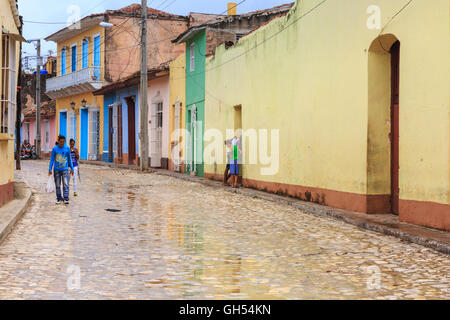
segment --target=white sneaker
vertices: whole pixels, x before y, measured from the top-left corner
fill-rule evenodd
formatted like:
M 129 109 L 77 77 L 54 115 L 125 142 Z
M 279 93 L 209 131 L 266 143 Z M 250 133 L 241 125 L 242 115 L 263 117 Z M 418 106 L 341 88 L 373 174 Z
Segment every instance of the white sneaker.
M 58 205 L 62 204 L 64 202 L 60 200 L 57 200 L 55 204 Z
M 69 201 L 68 200 L 64 200 L 64 204 L 67 205 L 69 205 Z

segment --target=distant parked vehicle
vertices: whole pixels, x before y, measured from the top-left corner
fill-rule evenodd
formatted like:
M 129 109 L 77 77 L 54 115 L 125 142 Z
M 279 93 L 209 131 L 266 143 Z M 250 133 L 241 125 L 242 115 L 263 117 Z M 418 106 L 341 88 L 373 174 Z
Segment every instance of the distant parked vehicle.
M 21 160 L 27 160 L 32 159 L 30 160 L 35 160 L 37 159 L 37 155 L 35 146 L 31 146 L 29 143 L 25 142 L 23 143 L 21 147 Z

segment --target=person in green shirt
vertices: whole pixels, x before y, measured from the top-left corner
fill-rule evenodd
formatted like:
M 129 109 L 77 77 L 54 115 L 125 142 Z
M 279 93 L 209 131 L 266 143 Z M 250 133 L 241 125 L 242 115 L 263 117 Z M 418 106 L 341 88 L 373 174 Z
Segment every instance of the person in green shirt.
M 238 188 L 239 168 L 240 143 L 240 139 L 236 136 L 232 139 L 231 143 L 232 147 L 232 157 L 230 165 L 230 173 L 232 177 L 232 187 L 234 188 Z

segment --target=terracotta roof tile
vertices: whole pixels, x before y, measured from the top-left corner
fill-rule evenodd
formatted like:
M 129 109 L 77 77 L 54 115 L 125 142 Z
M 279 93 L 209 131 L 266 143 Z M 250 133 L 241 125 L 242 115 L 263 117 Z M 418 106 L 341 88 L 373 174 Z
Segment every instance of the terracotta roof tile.
M 108 10 L 108 13 L 130 13 L 141 14 L 142 10 L 141 9 L 141 5 L 136 3 L 135 3 L 120 9 L 114 10 Z M 159 15 L 170 16 L 174 16 L 176 15 L 166 12 L 162 11 L 152 8 L 148 7 L 146 12 L 150 15 Z
M 49 118 L 55 115 L 56 113 L 56 101 L 54 100 L 53 100 L 41 103 L 41 116 L 44 118 Z M 32 105 L 31 107 L 27 107 L 22 111 L 25 119 L 34 118 L 36 115 L 36 105 Z

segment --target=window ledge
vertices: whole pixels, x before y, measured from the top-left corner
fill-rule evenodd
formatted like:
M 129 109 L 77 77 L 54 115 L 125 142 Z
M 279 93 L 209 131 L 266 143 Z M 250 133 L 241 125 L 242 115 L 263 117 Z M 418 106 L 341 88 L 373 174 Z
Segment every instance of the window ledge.
M 6 133 L 0 133 L 0 141 L 10 141 L 8 140 L 14 141 L 15 139 L 14 140 L 14 136 L 11 135 Z

